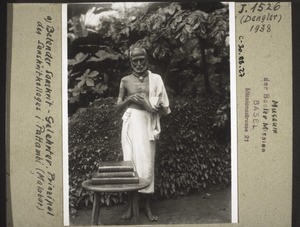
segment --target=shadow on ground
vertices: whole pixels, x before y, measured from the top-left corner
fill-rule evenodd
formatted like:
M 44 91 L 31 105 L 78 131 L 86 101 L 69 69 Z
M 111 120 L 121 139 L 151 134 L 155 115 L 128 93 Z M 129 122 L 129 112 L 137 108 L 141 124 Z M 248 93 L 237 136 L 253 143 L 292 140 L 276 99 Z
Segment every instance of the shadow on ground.
M 159 216 L 158 222 L 149 222 L 145 215 L 141 210 L 141 224 L 147 225 L 151 224 L 190 224 L 213 223 L 227 223 L 231 222 L 231 191 L 230 187 L 222 189 L 214 189 L 205 193 L 199 193 L 179 198 L 153 202 L 152 206 L 153 208 L 153 213 Z M 131 225 L 136 224 L 134 218 L 130 220 L 123 220 L 121 217 L 127 207 L 124 204 L 119 206 L 107 207 L 102 207 L 100 210 L 99 225 Z M 92 209 L 85 209 L 79 211 L 77 216 L 70 219 L 70 225 L 91 225 L 91 217 Z

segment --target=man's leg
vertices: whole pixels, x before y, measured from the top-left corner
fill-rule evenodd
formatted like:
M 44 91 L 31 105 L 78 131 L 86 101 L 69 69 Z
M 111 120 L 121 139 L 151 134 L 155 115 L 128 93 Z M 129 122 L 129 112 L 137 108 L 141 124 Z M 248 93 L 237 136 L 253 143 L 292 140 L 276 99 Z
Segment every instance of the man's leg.
M 132 215 L 133 215 L 132 208 L 132 199 L 130 195 L 129 194 L 128 192 L 128 201 L 127 208 L 125 212 L 122 216 L 123 219 L 127 220 L 131 219 Z
M 153 216 L 152 210 L 150 204 L 151 199 L 152 195 L 153 194 L 148 194 L 144 193 L 143 195 L 144 199 L 145 213 L 147 217 L 151 222 L 154 221 L 158 221 L 158 216 L 154 215 Z

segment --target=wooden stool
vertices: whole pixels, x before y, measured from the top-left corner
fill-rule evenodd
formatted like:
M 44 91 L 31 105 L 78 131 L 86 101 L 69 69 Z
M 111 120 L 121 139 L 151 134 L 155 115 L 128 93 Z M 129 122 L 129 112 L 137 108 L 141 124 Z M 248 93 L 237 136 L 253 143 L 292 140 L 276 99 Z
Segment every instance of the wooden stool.
M 132 204 L 133 214 L 137 223 L 140 223 L 139 209 L 138 204 L 138 190 L 145 188 L 149 185 L 149 183 L 146 179 L 140 178 L 139 183 L 135 184 L 113 184 L 97 185 L 93 185 L 91 181 L 92 180 L 87 180 L 82 183 L 82 187 L 86 190 L 93 191 L 94 193 L 93 209 L 92 214 L 92 225 L 98 225 L 98 222 L 100 210 L 100 193 L 105 192 L 109 193 L 110 192 L 129 192 L 129 195 L 132 200 Z

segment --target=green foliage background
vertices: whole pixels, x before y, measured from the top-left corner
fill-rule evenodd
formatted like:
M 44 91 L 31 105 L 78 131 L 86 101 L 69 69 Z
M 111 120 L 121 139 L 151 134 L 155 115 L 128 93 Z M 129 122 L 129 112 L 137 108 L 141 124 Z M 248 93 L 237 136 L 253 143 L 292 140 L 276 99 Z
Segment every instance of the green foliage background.
M 151 70 L 161 75 L 166 85 L 177 95 L 191 95 L 195 97 L 204 93 L 221 93 L 228 97 L 229 77 L 229 15 L 227 6 L 215 4 L 208 8 L 206 13 L 198 8 L 206 8 L 199 3 L 182 4 L 176 3 L 153 3 L 142 7 L 130 8 L 123 11 L 115 11 L 108 6 L 104 7 L 94 4 L 86 6 L 87 13 L 75 14 L 79 5 L 70 5 L 68 10 L 76 16 L 70 16 L 68 31 L 68 51 L 69 113 L 73 114 L 78 107 L 83 107 L 94 100 L 101 97 L 116 97 L 120 80 L 123 76 L 131 72 L 128 56 L 129 48 L 133 45 L 143 46 L 148 51 Z M 108 17 L 99 17 L 104 13 L 108 13 Z
M 84 180 L 89 179 L 100 161 L 116 161 L 122 159 L 121 142 L 121 115 L 116 114 L 114 107 L 121 78 L 131 72 L 128 56 L 128 51 L 131 45 L 141 45 L 148 51 L 151 70 L 162 76 L 171 100 L 171 114 L 161 119 L 162 125 L 162 135 L 157 145 L 156 162 L 156 198 L 172 198 L 188 194 L 193 191 L 208 189 L 213 185 L 230 184 L 230 98 L 229 61 L 229 30 L 228 7 L 220 3 L 211 3 L 183 2 L 181 3 L 154 3 L 137 7 L 126 8 L 122 11 L 113 10 L 112 3 L 73 5 L 68 5 L 68 60 L 69 128 L 69 163 L 70 207 L 77 208 L 92 205 L 92 193 L 82 189 L 81 184 Z M 124 194 L 102 194 L 101 199 L 102 204 L 110 205 L 123 202 Z M 109 13 L 110 16 L 100 17 L 103 13 Z

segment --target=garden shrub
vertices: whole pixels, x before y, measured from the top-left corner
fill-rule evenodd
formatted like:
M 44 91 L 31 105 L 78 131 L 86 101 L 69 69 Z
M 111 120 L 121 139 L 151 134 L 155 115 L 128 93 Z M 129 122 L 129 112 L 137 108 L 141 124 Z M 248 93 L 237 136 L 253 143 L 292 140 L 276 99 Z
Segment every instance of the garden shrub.
M 155 178 L 156 198 L 169 198 L 187 194 L 195 190 L 207 189 L 211 186 L 230 182 L 230 146 L 228 142 L 220 141 L 214 132 L 215 114 L 218 108 L 219 102 L 219 98 L 212 95 L 206 97 L 190 98 L 171 98 L 171 114 L 161 118 L 162 131 L 160 139 L 157 144 Z M 76 208 L 84 206 L 88 206 L 92 204 L 92 193 L 83 189 L 81 185 L 84 180 L 91 178 L 93 172 L 97 170 L 97 165 L 102 161 L 117 161 L 122 160 L 121 139 L 121 114 L 117 114 L 114 107 L 116 100 L 111 98 L 97 100 L 84 109 L 79 109 L 73 116 L 69 118 L 69 173 L 70 195 L 70 206 Z M 108 205 L 122 203 L 124 194 L 102 194 L 100 203 Z
M 121 145 L 120 141 L 121 135 L 121 115 L 116 114 L 114 107 L 115 99 L 111 98 L 104 99 L 99 99 L 95 101 L 86 108 L 79 109 L 73 116 L 69 118 L 69 164 L 70 206 L 75 208 L 92 205 L 93 193 L 82 189 L 81 185 L 84 180 L 91 178 L 93 172 L 97 171 L 99 162 L 104 161 L 118 161 L 122 159 Z M 104 204 L 109 205 L 122 202 L 123 197 L 118 194 L 103 194 L 101 197 L 101 203 Z
M 230 156 L 230 145 L 227 141 L 219 140 L 219 135 L 216 135 L 214 128 L 215 114 L 218 108 L 218 97 L 210 97 L 208 98 L 197 98 L 189 99 L 185 98 L 174 100 L 172 104 L 172 113 L 168 116 L 161 119 L 162 131 L 161 137 L 157 147 L 156 160 L 156 195 L 159 197 L 177 197 L 181 195 L 185 195 L 195 190 L 201 190 L 206 189 L 213 185 L 226 184 L 230 183 L 230 167 L 231 163 Z

